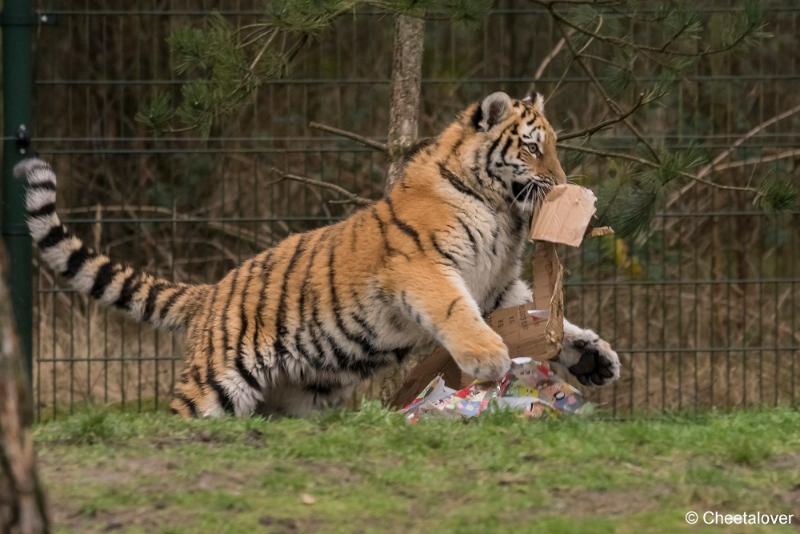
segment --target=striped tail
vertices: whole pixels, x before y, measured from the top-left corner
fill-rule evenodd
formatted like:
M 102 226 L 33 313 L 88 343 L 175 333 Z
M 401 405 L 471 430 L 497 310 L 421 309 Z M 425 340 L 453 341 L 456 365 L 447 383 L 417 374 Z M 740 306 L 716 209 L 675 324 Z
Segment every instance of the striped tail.
M 56 177 L 48 163 L 38 159 L 28 159 L 19 163 L 14 170 L 15 177 L 27 180 L 26 206 L 28 217 L 28 229 L 44 260 L 52 269 L 66 278 L 74 289 L 107 305 L 112 305 L 127 312 L 134 319 L 167 329 L 179 329 L 184 327 L 200 304 L 208 286 L 175 283 L 140 271 L 130 266 L 114 262 L 104 255 L 95 252 L 67 230 L 56 213 Z

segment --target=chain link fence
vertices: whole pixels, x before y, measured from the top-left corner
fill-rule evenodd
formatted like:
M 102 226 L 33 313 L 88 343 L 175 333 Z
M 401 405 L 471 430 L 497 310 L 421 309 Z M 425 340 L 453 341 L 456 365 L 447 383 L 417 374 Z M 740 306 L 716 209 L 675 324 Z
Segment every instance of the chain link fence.
M 59 204 L 65 222 L 97 249 L 157 273 L 186 281 L 212 281 L 246 257 L 292 233 L 335 221 L 352 208 L 334 202 L 334 193 L 280 180 L 273 168 L 336 183 L 366 198 L 380 196 L 387 162 L 383 154 L 307 129 L 308 122 L 317 120 L 381 139 L 387 130 L 393 22 L 385 13 L 359 12 L 345 17 L 297 56 L 287 78 L 261 85 L 243 110 L 216 125 L 207 139 L 183 133 L 156 137 L 133 120 L 141 104 L 158 90 L 179 94 L 180 82 L 173 77 L 166 38 L 178 25 L 197 24 L 214 10 L 239 25 L 257 20 L 260 3 L 247 1 L 113 0 L 48 1 L 35 4 L 58 22 L 35 30 L 33 144 L 41 156 L 52 161 L 60 177 Z M 656 218 L 651 230 L 634 239 L 596 238 L 578 250 L 563 250 L 567 266 L 567 317 L 611 340 L 623 360 L 624 373 L 617 385 L 588 394 L 617 416 L 678 409 L 741 408 L 756 405 L 797 405 L 800 398 L 798 214 L 766 215 L 737 193 L 696 184 L 685 188 Z M 35 260 L 34 363 L 36 412 L 41 418 L 59 416 L 87 403 L 111 403 L 154 410 L 164 405 L 181 364 L 180 339 L 130 322 L 74 294 Z M 557 56 L 534 85 L 532 75 L 560 37 L 544 13 L 525 2 L 501 2 L 485 21 L 471 25 L 431 19 L 426 26 L 421 134 L 434 135 L 468 103 L 497 89 L 524 96 L 532 87 L 548 96 L 548 117 L 562 132 L 581 128 L 600 115 L 603 104 L 586 79 L 568 70 L 568 57 Z M 691 73 L 672 82 L 667 96 L 636 119 L 660 126 L 652 141 L 675 150 L 693 146 L 711 153 L 729 146 L 753 126 L 797 103 L 800 93 L 800 53 L 796 51 L 800 5 L 787 1 L 766 3 L 769 30 L 776 36 L 762 46 L 700 61 Z M 736 161 L 800 146 L 800 119 L 794 116 L 747 139 L 734 151 Z M 561 154 L 572 180 L 592 188 L 618 169 L 618 163 Z M 602 147 L 629 151 L 635 142 L 621 129 L 601 133 Z M 754 168 L 747 164 L 719 174 L 720 183 L 745 183 Z M 708 20 L 737 7 L 736 2 L 707 2 L 699 11 Z M 765 164 L 798 180 L 797 157 Z

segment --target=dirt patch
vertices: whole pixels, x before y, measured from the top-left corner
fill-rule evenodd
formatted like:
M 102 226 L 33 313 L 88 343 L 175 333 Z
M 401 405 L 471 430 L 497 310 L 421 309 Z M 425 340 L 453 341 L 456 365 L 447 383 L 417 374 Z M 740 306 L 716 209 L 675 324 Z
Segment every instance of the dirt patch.
M 800 472 L 800 453 L 796 452 L 787 453 L 772 456 L 766 465 L 770 468 L 778 470 L 787 470 L 795 472 Z
M 111 511 L 72 506 L 63 506 L 64 503 L 51 503 L 50 511 L 52 524 L 61 529 L 84 533 L 96 532 L 101 533 L 118 531 L 122 530 L 129 531 L 135 526 L 145 531 L 157 531 L 166 524 L 180 524 L 184 523 L 183 515 L 186 520 L 190 519 L 177 508 L 168 508 L 161 503 L 154 503 L 150 506 L 128 507 Z
M 259 518 L 259 524 L 269 528 L 271 532 L 282 533 L 287 533 L 298 532 L 300 528 L 298 521 L 288 518 L 277 518 L 265 515 Z
M 548 512 L 567 513 L 573 516 L 606 516 L 627 515 L 651 510 L 657 508 L 661 496 L 640 491 L 600 490 L 580 490 L 576 491 L 555 491 L 553 503 L 549 508 Z
M 782 500 L 786 503 L 786 509 L 792 513 L 796 514 L 800 513 L 800 479 L 794 486 L 789 489 L 789 491 L 781 495 Z
M 156 531 L 166 525 L 191 524 L 194 519 L 184 510 L 161 499 L 159 495 L 192 491 L 222 491 L 233 499 L 244 494 L 252 481 L 268 477 L 278 468 L 279 463 L 269 462 L 247 468 L 218 458 L 205 469 L 182 474 L 183 467 L 170 448 L 188 441 L 182 438 L 159 440 L 155 443 L 122 445 L 103 454 L 89 446 L 86 459 L 76 463 L 73 453 L 74 446 L 52 443 L 40 448 L 39 457 L 40 474 L 47 489 L 52 521 L 57 527 L 78 532 Z M 339 464 L 308 460 L 296 460 L 293 465 L 300 470 L 337 480 L 342 484 L 358 484 L 363 474 Z M 265 514 L 257 520 L 265 531 L 283 533 L 309 531 L 316 518 L 290 519 Z M 210 451 L 222 446 L 209 432 L 208 436 L 195 436 L 195 440 L 206 444 Z M 264 442 L 261 433 L 257 431 L 246 434 L 245 440 Z M 101 497 L 105 490 L 114 491 L 113 502 L 107 505 Z M 135 492 L 137 498 L 128 504 L 123 496 L 126 491 Z M 86 488 L 86 493 L 73 491 L 86 481 L 95 489 Z
M 114 455 L 113 457 L 99 458 L 91 464 L 83 463 L 79 465 L 66 461 L 65 456 L 59 450 L 51 448 L 40 448 L 38 455 L 39 467 L 43 478 L 48 487 L 55 487 L 62 481 L 86 480 L 101 484 L 114 485 L 134 476 L 139 477 L 151 475 L 161 475 L 175 468 L 174 464 L 165 459 L 154 456 L 132 456 Z

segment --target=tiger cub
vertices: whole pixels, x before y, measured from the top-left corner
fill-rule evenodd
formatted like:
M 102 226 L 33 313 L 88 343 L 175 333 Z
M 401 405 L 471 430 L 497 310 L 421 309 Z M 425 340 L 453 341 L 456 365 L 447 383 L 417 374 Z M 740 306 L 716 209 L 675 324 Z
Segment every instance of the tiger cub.
M 92 250 L 62 225 L 55 210 L 56 178 L 48 163 L 32 158 L 19 164 L 14 173 L 27 179 L 28 228 L 46 263 L 67 279 L 74 289 L 160 328 L 186 330 L 185 363 L 170 408 L 182 416 L 250 415 L 255 412 L 297 415 L 339 402 L 354 385 L 385 365 L 402 361 L 416 345 L 437 342 L 447 348 L 463 371 L 480 379 L 497 379 L 509 369 L 509 353 L 501 338 L 483 320 L 495 308 L 528 302 L 531 288 L 518 277 L 533 208 L 552 185 L 566 181 L 556 153 L 556 135 L 544 115 L 542 96 L 517 101 L 498 91 L 468 108 L 433 141 L 408 158 L 403 176 L 382 199 L 335 224 L 292 236 L 246 261 L 213 284 L 181 284 L 140 271 Z M 593 332 L 565 322 L 565 340 L 559 360 L 584 383 L 602 385 L 618 379 L 620 367 L 616 353 Z

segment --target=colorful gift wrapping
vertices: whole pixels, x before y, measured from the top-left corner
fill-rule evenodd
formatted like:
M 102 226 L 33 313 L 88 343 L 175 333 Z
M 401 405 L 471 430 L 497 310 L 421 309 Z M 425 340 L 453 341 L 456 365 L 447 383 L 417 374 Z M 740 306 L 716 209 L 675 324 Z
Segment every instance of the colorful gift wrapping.
M 526 357 L 513 359 L 511 369 L 499 382 L 475 383 L 460 390 L 455 390 L 446 386 L 441 376 L 435 377 L 402 411 L 409 422 L 415 422 L 424 417 L 441 416 L 456 418 L 469 418 L 477 416 L 493 407 L 521 412 L 524 416 L 536 418 L 557 416 L 562 413 L 573 414 L 586 413 L 589 409 L 590 405 L 584 401 L 580 392 L 557 375 L 546 362 L 539 362 Z

